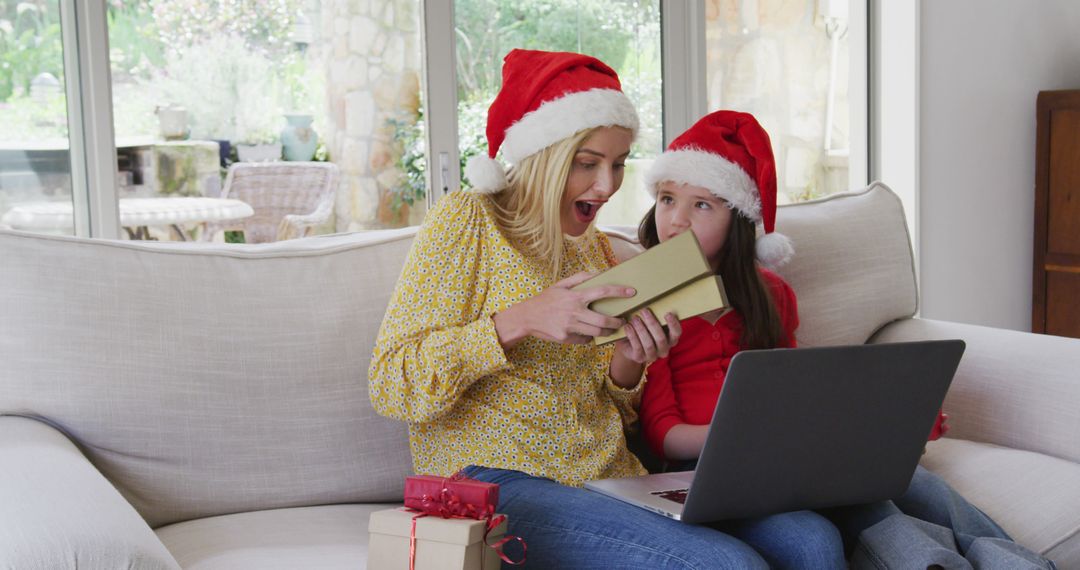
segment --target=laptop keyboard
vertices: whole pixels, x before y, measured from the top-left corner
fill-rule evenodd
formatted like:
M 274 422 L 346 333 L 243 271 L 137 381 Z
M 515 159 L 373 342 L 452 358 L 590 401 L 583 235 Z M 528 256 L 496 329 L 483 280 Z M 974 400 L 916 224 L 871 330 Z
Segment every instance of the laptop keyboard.
M 673 489 L 675 490 L 656 491 L 650 493 L 664 499 L 672 501 L 680 504 L 684 504 L 687 496 L 688 489 Z

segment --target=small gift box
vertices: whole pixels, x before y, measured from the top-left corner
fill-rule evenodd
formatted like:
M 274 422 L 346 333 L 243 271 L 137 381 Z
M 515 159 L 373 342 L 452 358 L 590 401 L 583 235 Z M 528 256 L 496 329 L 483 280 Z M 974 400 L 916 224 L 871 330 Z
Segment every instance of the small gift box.
M 372 570 L 404 570 L 412 568 L 416 570 L 497 570 L 501 563 L 499 550 L 488 546 L 502 542 L 508 525 L 505 517 L 499 516 L 492 520 L 498 521 L 488 533 L 488 521 L 469 518 L 444 518 L 437 516 L 429 516 L 404 508 L 372 512 L 369 522 L 368 568 Z
M 445 517 L 464 517 L 478 519 L 487 517 L 493 513 L 498 503 L 499 485 L 469 479 L 459 475 L 444 477 L 428 475 L 408 476 L 405 481 L 404 503 L 406 507 L 429 514 Z

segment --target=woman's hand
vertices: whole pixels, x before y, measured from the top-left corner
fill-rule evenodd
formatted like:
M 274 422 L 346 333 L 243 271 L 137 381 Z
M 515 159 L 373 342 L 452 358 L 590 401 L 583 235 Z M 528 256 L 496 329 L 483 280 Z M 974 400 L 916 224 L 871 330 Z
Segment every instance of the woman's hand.
M 616 349 L 618 354 L 629 360 L 639 364 L 646 365 L 660 358 L 666 357 L 671 349 L 678 341 L 681 335 L 681 324 L 672 313 L 667 313 L 664 318 L 668 327 L 666 332 L 656 317 L 650 310 L 646 309 L 636 316 L 632 318 L 626 327 L 627 337 L 616 342 Z
M 613 285 L 598 286 L 576 291 L 571 288 L 591 278 L 595 273 L 581 272 L 554 284 L 539 294 L 494 315 L 493 318 L 500 342 L 504 348 L 510 348 L 528 336 L 534 336 L 541 339 L 566 344 L 583 344 L 591 341 L 593 337 L 610 335 L 625 323 L 621 320 L 588 309 L 588 305 L 596 300 L 612 297 L 632 297 L 636 292 L 631 288 Z
M 681 335 L 681 324 L 671 312 L 665 315 L 668 328 L 666 332 L 651 311 L 646 309 L 638 316 L 633 317 L 626 327 L 627 337 L 616 342 L 616 350 L 609 369 L 609 374 L 613 382 L 620 387 L 631 389 L 639 382 L 645 366 L 659 358 L 667 357 L 671 347 L 677 343 Z

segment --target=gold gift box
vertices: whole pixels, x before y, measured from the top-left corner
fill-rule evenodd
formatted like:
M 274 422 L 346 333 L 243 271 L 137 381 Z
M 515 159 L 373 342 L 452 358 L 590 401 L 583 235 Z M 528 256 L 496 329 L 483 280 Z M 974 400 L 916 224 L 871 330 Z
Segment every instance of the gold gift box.
M 681 320 L 719 309 L 726 309 L 730 307 L 721 279 L 713 273 L 692 231 L 685 232 L 642 253 L 576 286 L 575 290 L 605 285 L 617 285 L 635 288 L 636 294 L 629 298 L 607 298 L 596 301 L 589 306 L 592 310 L 627 321 L 648 308 L 663 324 L 665 315 L 670 312 Z M 626 337 L 624 326 L 610 336 L 594 337 L 594 343 L 600 346 Z
M 416 543 L 415 570 L 496 570 L 500 568 L 501 561 L 496 550 L 484 544 L 485 520 L 464 519 L 458 518 L 445 519 L 438 516 L 424 516 L 416 520 Z M 369 519 L 369 537 L 367 567 L 372 570 L 400 570 L 409 568 L 410 533 L 415 512 L 399 508 L 373 512 Z M 492 544 L 497 543 L 506 533 L 507 523 L 505 519 L 489 534 L 488 541 Z

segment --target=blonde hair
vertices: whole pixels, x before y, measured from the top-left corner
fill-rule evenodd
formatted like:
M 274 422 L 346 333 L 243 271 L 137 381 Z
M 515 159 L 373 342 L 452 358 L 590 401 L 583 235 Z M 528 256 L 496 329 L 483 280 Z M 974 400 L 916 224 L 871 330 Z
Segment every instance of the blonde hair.
M 529 256 L 539 260 L 547 260 L 552 278 L 557 278 L 561 266 L 564 244 L 564 239 L 561 222 L 561 202 L 575 155 L 587 138 L 599 128 L 591 128 L 579 132 L 523 159 L 509 170 L 507 177 L 509 185 L 506 189 L 492 196 L 493 212 L 497 223 L 508 239 Z

